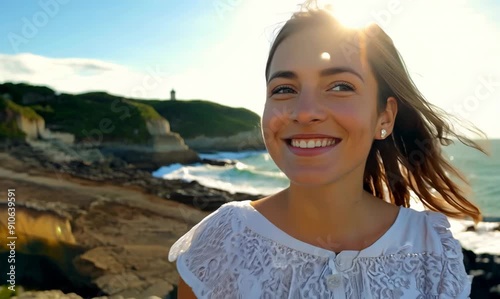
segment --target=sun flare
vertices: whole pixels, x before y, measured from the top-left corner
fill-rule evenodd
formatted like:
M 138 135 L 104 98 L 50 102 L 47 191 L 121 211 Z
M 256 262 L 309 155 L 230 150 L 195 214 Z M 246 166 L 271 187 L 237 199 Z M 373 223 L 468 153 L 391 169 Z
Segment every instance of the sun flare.
M 334 0 L 319 0 L 318 3 L 320 6 L 330 10 L 337 20 L 338 20 L 345 26 L 351 28 L 358 28 L 363 27 L 375 21 L 373 17 L 370 13 L 370 7 L 377 1 L 361 0 L 342 1 Z
M 321 54 L 321 59 L 324 60 L 328 60 L 328 62 L 331 58 L 330 54 L 328 52 L 324 52 L 322 53 Z

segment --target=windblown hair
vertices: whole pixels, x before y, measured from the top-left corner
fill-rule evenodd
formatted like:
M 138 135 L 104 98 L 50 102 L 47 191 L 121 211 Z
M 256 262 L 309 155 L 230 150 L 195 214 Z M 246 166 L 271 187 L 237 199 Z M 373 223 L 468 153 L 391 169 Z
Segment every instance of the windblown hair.
M 343 42 L 344 53 L 355 53 L 367 61 L 376 78 L 378 89 L 378 112 L 383 112 L 388 97 L 395 97 L 398 102 L 398 111 L 391 137 L 383 140 L 374 140 L 369 153 L 364 173 L 364 189 L 375 196 L 389 201 L 398 206 L 409 207 L 411 191 L 430 210 L 441 212 L 451 217 L 460 218 L 471 217 L 477 224 L 482 218 L 478 207 L 466 199 L 463 190 L 453 179 L 459 179 L 466 186 L 468 182 L 462 173 L 448 162 L 442 154 L 441 147 L 453 143 L 452 137 L 466 145 L 486 153 L 476 142 L 456 132 L 450 122 L 451 116 L 427 101 L 414 84 L 399 53 L 390 37 L 375 23 L 361 29 L 346 28 L 339 23 L 328 9 L 303 7 L 301 11 L 294 14 L 279 31 L 271 47 L 266 66 L 266 79 L 269 78 L 269 69 L 277 47 L 288 37 L 306 29 L 330 30 L 331 34 L 338 34 Z M 468 129 L 480 136 L 485 136 L 480 130 L 472 126 Z

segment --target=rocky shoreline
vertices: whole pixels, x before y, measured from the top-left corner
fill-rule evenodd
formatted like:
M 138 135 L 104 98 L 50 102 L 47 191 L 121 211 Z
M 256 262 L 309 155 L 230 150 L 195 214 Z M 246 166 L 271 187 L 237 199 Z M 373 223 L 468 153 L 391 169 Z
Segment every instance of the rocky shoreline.
M 165 180 L 153 177 L 150 172 L 156 169 L 148 169 L 138 168 L 134 165 L 128 163 L 121 159 L 112 156 L 104 160 L 89 162 L 75 160 L 67 162 L 57 162 L 47 158 L 44 153 L 40 152 L 25 144 L 20 144 L 10 150 L 11 155 L 23 163 L 32 171 L 39 171 L 52 173 L 57 176 L 66 175 L 95 182 L 103 182 L 114 185 L 121 186 L 135 186 L 143 188 L 144 191 L 165 199 L 174 201 L 191 206 L 203 211 L 214 211 L 223 204 L 230 201 L 240 201 L 259 198 L 263 195 L 251 195 L 244 193 L 232 193 L 222 190 L 206 187 L 195 181 L 191 182 L 187 182 L 180 180 Z M 201 162 L 217 166 L 224 166 L 233 162 L 223 162 L 214 160 L 204 159 L 199 161 Z
M 152 177 L 150 172 L 139 169 L 119 159 L 110 158 L 96 162 L 73 161 L 64 162 L 51 160 L 43 153 L 25 144 L 17 144 L 0 153 L 0 196 L 6 199 L 6 189 L 15 188 L 17 193 L 16 208 L 18 245 L 16 249 L 17 285 L 22 285 L 26 289 L 36 289 L 40 292 L 22 292 L 17 298 L 174 298 L 178 277 L 174 264 L 167 261 L 169 248 L 178 238 L 209 213 L 227 201 L 255 199 L 260 196 L 239 193 L 233 194 L 225 191 L 205 187 L 195 182 L 190 183 L 178 180 L 168 181 Z M 6 233 L 6 224 L 1 221 L 7 219 L 5 201 L 0 209 L 0 231 Z M 0 246 L 0 267 L 5 270 L 7 258 L 7 249 Z M 4 273 L 0 273 L 1 281 L 7 281 Z M 79 294 L 63 296 L 59 292 Z M 204 161 L 208 163 L 221 164 L 215 161 Z
M 32 288 L 53 291 L 26 292 L 19 294 L 18 298 L 145 298 L 175 298 L 178 275 L 173 264 L 167 261 L 168 250 L 174 241 L 205 216 L 225 202 L 237 200 L 252 200 L 262 196 L 234 193 L 205 187 L 195 182 L 188 183 L 178 180 L 163 180 L 152 177 L 150 171 L 141 170 L 117 158 L 111 157 L 100 161 L 88 162 L 75 160 L 66 162 L 54 161 L 39 151 L 25 144 L 19 144 L 0 154 L 0 193 L 15 185 L 18 192 L 17 210 L 20 217 L 26 221 L 25 227 L 31 227 L 30 235 L 20 241 L 20 267 L 24 267 L 24 274 L 19 272 L 18 283 L 26 282 Z M 476 255 L 472 251 L 464 250 L 464 262 L 469 273 L 474 276 L 472 298 L 500 298 L 500 257 L 486 254 Z M 62 284 L 49 284 L 49 278 L 62 280 Z M 36 236 L 48 237 L 50 242 L 38 240 Z M 33 240 L 37 240 L 38 251 L 33 251 Z M 44 265 L 43 269 L 30 267 L 37 263 Z M 207 160 L 203 162 L 216 165 L 222 162 Z M 65 295 L 61 292 L 79 294 Z M 6 260 L 2 255 L 0 263 Z
M 500 299 L 500 256 L 489 254 L 476 254 L 472 251 L 463 249 L 465 267 L 468 273 L 474 277 L 472 283 L 472 290 L 470 298 L 473 299 L 475 298 Z

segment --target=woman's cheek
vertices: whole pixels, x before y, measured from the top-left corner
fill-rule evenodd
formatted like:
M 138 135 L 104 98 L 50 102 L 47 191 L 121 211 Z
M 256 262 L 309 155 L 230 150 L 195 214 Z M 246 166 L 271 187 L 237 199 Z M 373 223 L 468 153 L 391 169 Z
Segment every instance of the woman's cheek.
M 274 134 L 282 130 L 290 123 L 290 111 L 286 105 L 275 106 L 267 105 L 264 111 L 263 116 L 263 127 L 267 134 Z
M 347 103 L 343 103 L 343 105 L 336 105 L 336 107 L 332 107 L 331 110 L 336 121 L 345 129 L 359 131 L 364 131 L 364 129 L 368 130 L 371 122 L 371 116 L 355 105 Z
M 263 115 L 262 122 L 262 134 L 265 142 L 269 145 L 275 137 L 277 131 L 276 122 L 272 118 L 270 114 L 266 110 Z

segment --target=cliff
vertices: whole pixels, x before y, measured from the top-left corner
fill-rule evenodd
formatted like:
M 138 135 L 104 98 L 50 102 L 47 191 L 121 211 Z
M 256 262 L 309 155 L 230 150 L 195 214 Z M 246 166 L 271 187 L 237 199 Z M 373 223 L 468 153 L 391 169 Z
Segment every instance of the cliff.
M 253 150 L 263 150 L 265 147 L 260 130 L 260 117 L 251 111 L 243 108 L 235 108 L 224 106 L 219 104 L 201 100 L 181 101 L 164 101 L 150 100 L 145 102 L 154 108 L 161 115 L 169 120 L 173 130 L 179 133 L 184 139 L 186 144 L 191 148 L 198 151 L 230 151 Z
M 180 135 L 170 131 L 170 123 L 149 105 L 100 92 L 85 93 L 78 95 L 63 94 L 57 95 L 45 87 L 35 87 L 24 84 L 8 84 L 0 84 L 0 92 L 11 98 L 2 100 L 9 109 L 1 115 L 0 135 L 8 139 L 16 138 L 28 140 L 30 144 L 56 160 L 63 161 L 79 160 L 91 163 L 97 160 L 101 160 L 110 155 L 124 160 L 144 169 L 154 169 L 170 163 L 191 163 L 199 160 L 198 155 L 187 146 Z M 89 153 L 94 148 L 98 153 Z
M 150 120 L 146 121 L 146 128 L 151 136 L 148 141 L 143 144 L 121 144 L 113 142 L 108 142 L 104 143 L 99 147 L 102 153 L 106 155 L 109 154 L 124 160 L 135 165 L 136 167 L 144 169 L 156 169 L 162 166 L 174 163 L 189 163 L 200 160 L 197 153 L 190 149 L 179 134 L 170 131 L 170 126 L 167 120 L 160 118 Z
M 0 139 L 8 139 L 6 138 L 14 139 L 37 138 L 45 131 L 45 123 L 43 118 L 30 108 L 21 106 L 15 103 L 7 96 L 0 96 Z
M 93 92 L 74 95 L 70 94 L 58 94 L 47 87 L 22 84 L 0 83 L 0 94 L 8 94 L 17 105 L 29 108 L 42 118 L 48 131 L 38 129 L 24 121 L 22 127 L 34 137 L 36 132 L 43 137 L 54 138 L 60 137 L 67 141 L 74 140 L 75 144 L 108 149 L 115 147 L 117 151 L 134 151 L 121 156 L 140 158 L 137 152 L 154 153 L 158 161 L 173 161 L 179 156 L 183 162 L 196 161 L 196 156 L 189 148 L 199 151 L 223 151 L 260 150 L 265 148 L 259 128 L 261 118 L 251 111 L 241 108 L 233 108 L 202 100 L 186 100 L 170 101 L 129 99 L 100 92 Z M 167 151 L 177 152 L 166 157 L 163 153 Z M 57 134 L 71 134 L 62 136 Z
M 250 131 L 241 132 L 231 136 L 226 137 L 222 136 L 206 137 L 208 136 L 203 135 L 192 138 L 185 139 L 185 142 L 189 147 L 201 152 L 222 151 L 232 151 L 255 150 L 262 150 L 266 148 L 263 142 L 261 132 L 259 128 L 255 128 L 254 130 Z

